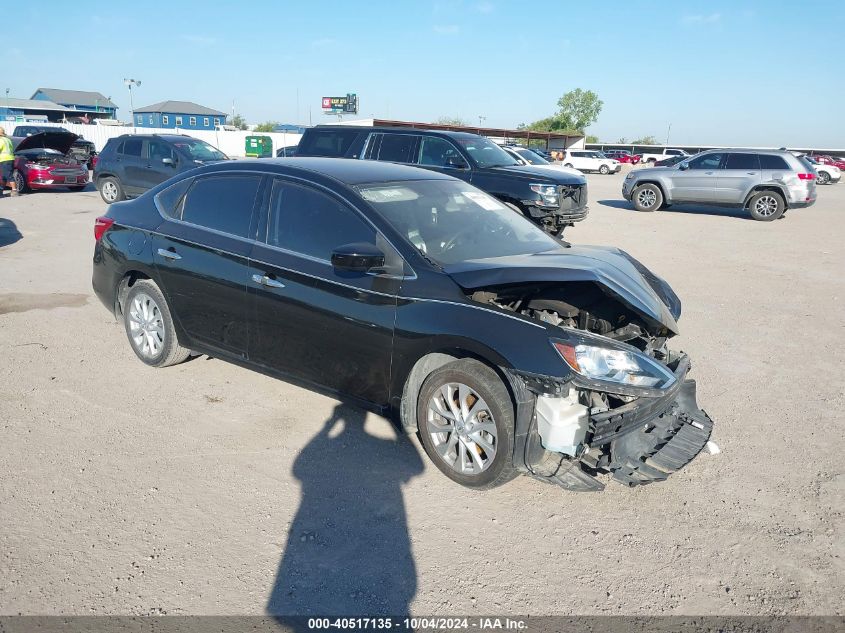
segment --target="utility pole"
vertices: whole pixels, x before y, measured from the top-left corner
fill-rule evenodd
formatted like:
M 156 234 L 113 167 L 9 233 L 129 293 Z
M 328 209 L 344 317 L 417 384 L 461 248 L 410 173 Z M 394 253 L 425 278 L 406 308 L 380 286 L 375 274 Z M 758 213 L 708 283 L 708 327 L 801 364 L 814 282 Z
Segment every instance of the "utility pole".
M 670 136 L 671 130 L 671 121 L 668 126 L 667 134 L 666 145 L 668 148 Z
M 10 112 L 9 113 L 10 104 L 9 100 L 10 88 L 7 87 L 5 90 L 6 102 L 6 112 L 4 116 L 8 120 L 10 119 L 8 119 Z
M 483 127 L 483 123 L 486 121 L 487 117 L 485 116 L 480 115 L 478 116 L 479 122 L 479 127 Z
M 133 134 L 136 130 L 135 126 L 136 124 L 134 108 L 134 103 L 132 93 L 132 86 L 140 87 L 141 83 L 141 80 L 130 79 L 124 78 L 124 83 L 129 90 L 130 101 L 130 105 L 133 127 Z

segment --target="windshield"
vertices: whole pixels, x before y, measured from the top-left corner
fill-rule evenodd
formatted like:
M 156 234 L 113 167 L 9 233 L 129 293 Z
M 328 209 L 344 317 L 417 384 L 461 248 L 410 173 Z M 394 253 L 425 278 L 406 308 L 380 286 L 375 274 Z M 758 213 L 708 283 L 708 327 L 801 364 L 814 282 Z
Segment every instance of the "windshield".
M 172 143 L 176 147 L 196 161 L 204 162 L 207 161 L 213 161 L 228 160 L 227 156 L 206 142 L 196 139 L 181 139 Z
M 361 196 L 372 205 L 383 218 L 427 258 L 441 265 L 446 265 L 469 260 L 518 255 L 528 255 L 560 248 L 561 244 L 517 212 L 485 193 L 465 183 L 448 180 L 425 180 L 362 185 L 356 188 Z
M 531 150 L 523 149 L 517 149 L 515 152 L 530 164 L 535 165 L 546 165 L 550 164 L 549 162 Z
M 485 138 L 479 137 L 475 138 L 457 138 L 453 139 L 463 147 L 477 163 L 480 168 L 487 168 L 499 166 L 510 166 L 519 164 L 516 160 L 498 145 Z

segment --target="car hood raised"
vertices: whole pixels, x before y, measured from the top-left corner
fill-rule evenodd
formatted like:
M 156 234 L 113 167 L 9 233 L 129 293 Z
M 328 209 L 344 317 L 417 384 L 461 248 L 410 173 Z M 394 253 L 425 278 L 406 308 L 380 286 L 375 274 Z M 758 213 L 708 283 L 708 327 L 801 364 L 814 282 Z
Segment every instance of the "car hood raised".
M 582 185 L 586 184 L 586 179 L 583 175 L 566 172 L 556 169 L 547 169 L 548 166 L 518 165 L 504 166 L 484 168 L 485 171 L 496 172 L 505 172 L 509 174 L 521 176 L 526 180 L 540 179 L 546 181 L 551 181 L 556 184 L 567 185 Z
M 616 297 L 654 325 L 663 327 L 675 334 L 679 333 L 677 321 L 681 313 L 681 302 L 668 284 L 627 253 L 617 248 L 597 246 L 570 246 L 559 250 L 529 255 L 497 257 L 466 261 L 444 266 L 445 272 L 463 288 L 470 290 L 505 285 L 538 282 L 561 282 L 584 281 L 596 283 L 608 294 Z
M 60 152 L 65 155 L 76 140 L 80 138 L 77 134 L 66 132 L 41 132 L 21 139 L 15 148 L 15 151 L 21 151 L 31 149 L 52 149 Z

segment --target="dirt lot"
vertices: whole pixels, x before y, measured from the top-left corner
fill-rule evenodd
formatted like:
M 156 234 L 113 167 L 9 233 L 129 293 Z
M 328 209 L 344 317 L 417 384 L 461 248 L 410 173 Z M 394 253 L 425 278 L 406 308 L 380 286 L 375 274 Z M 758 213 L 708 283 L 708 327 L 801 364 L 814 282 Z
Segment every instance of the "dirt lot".
M 843 431 L 845 344 L 845 183 L 821 188 L 817 205 L 770 224 L 753 222 L 743 212 L 686 207 L 650 214 L 634 212 L 619 196 L 623 175 L 590 176 L 591 216 L 567 235 L 574 242 L 620 245 L 667 279 L 683 300 L 682 335 L 673 345 L 691 354 L 701 404 L 716 421 L 714 436 L 723 453 L 703 456 L 665 483 L 631 490 L 611 483 L 602 494 L 574 494 L 523 477 L 493 492 L 473 493 L 450 482 L 429 463 L 415 438 L 397 438 L 388 422 L 298 388 L 205 356 L 168 370 L 148 369 L 135 358 L 120 327 L 92 294 L 90 282 L 93 220 L 106 209 L 96 192 L 31 194 L 0 203 L 0 614 L 234 614 L 284 612 L 459 614 L 844 614 L 845 610 Z M 313 585 L 307 595 L 290 591 L 292 579 Z

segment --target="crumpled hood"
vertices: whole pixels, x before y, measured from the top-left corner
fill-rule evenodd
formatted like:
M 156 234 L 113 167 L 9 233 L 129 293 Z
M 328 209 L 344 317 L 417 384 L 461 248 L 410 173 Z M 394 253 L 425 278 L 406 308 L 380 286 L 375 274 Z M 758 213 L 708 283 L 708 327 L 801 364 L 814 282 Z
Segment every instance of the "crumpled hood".
M 654 324 L 662 326 L 675 334 L 679 333 L 677 321 L 681 313 L 681 302 L 668 284 L 627 253 L 617 248 L 597 246 L 573 246 L 538 254 L 487 258 L 446 265 L 443 270 L 463 288 L 471 290 L 487 287 L 518 283 L 586 281 L 594 282 Z
M 65 131 L 60 131 L 56 132 L 41 132 L 21 139 L 15 148 L 15 151 L 21 151 L 29 149 L 53 149 L 62 153 L 66 154 L 76 140 L 80 138 L 78 135 Z

